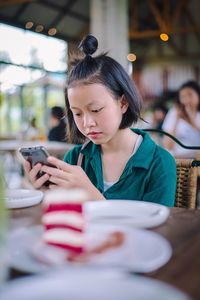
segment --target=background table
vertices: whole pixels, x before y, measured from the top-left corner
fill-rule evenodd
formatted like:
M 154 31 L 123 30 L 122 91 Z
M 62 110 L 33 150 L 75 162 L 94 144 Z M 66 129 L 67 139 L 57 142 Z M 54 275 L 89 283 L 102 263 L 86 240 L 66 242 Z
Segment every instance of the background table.
M 9 141 L 0 141 L 0 152 L 8 152 L 13 155 L 14 155 L 19 148 L 24 147 L 28 147 L 43 146 L 48 150 L 51 155 L 55 155 L 57 157 L 63 157 L 65 153 L 74 147 L 74 145 L 72 144 L 65 143 L 61 142 L 47 141 L 43 142 L 38 140 L 39 141 L 27 141 L 15 140 L 11 140 Z
M 166 238 L 171 243 L 173 250 L 173 256 L 167 264 L 156 271 L 145 275 L 145 276 L 157 279 L 163 281 L 172 285 L 187 293 L 192 299 L 199 300 L 200 298 L 200 210 L 193 210 L 178 208 L 170 208 L 170 215 L 166 223 L 160 226 L 151 230 L 160 234 Z M 10 227 L 30 226 L 34 224 L 39 224 L 42 212 L 41 204 L 39 205 L 24 209 L 11 210 L 11 220 Z M 11 270 L 11 279 L 23 275 L 22 273 Z

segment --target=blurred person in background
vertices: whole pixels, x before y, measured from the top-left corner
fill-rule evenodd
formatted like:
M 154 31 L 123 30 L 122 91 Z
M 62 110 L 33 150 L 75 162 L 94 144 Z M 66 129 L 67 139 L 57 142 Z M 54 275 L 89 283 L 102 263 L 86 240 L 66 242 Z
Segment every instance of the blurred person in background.
M 30 122 L 30 125 L 27 130 L 27 136 L 29 139 L 30 140 L 37 140 L 39 135 L 39 131 L 37 126 L 37 122 L 35 117 L 33 117 Z
M 162 126 L 168 110 L 167 109 L 163 104 L 158 103 L 154 105 L 153 110 L 153 114 L 152 119 L 151 128 L 155 129 L 162 130 Z
M 169 133 L 177 138 L 181 142 L 185 145 L 190 146 L 200 146 L 200 87 L 197 82 L 193 81 L 188 81 L 181 86 L 178 92 L 178 97 L 176 105 L 168 112 L 164 121 L 162 128 Z M 163 143 L 164 147 L 168 149 L 175 157 L 182 157 L 195 158 L 197 154 L 197 150 L 193 150 L 185 149 L 180 146 L 173 140 L 165 136 Z
M 146 126 L 143 128 L 151 129 L 162 130 L 162 126 L 168 110 L 165 105 L 159 102 L 160 103 L 156 103 L 152 106 L 151 111 L 152 115 L 151 116 L 151 120 L 149 121 L 147 121 Z M 154 132 L 150 132 L 150 134 L 153 139 L 157 144 L 162 145 L 163 145 L 163 135 L 162 133 Z
M 37 124 L 37 119 L 34 117 L 32 117 L 30 121 L 26 123 L 22 124 L 22 128 L 19 134 L 19 136 L 18 138 L 23 140 L 30 141 L 35 141 L 39 139 L 39 130 Z
M 48 140 L 51 141 L 65 142 L 66 140 L 66 123 L 64 119 L 65 115 L 64 110 L 62 107 L 58 106 L 55 106 L 51 108 L 50 115 L 49 123 L 50 125 L 50 129 L 48 135 Z

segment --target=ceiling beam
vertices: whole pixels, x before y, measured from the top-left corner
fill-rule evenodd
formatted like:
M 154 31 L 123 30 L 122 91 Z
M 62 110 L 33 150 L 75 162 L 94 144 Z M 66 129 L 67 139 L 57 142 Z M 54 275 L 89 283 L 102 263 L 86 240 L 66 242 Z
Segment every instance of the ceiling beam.
M 138 5 L 137 0 L 134 0 L 130 1 L 130 28 L 133 30 L 138 30 L 138 24 L 139 26 L 138 19 Z
M 89 34 L 90 30 L 89 22 L 88 24 L 84 26 L 83 30 L 80 32 L 78 36 L 80 40 L 85 36 Z
M 149 6 L 152 13 L 157 23 L 159 28 L 163 31 L 167 30 L 167 24 L 166 24 L 164 19 L 163 16 L 161 16 L 160 12 L 156 4 L 155 0 L 150 0 L 149 2 Z
M 84 16 L 74 11 L 70 10 L 69 11 L 70 16 L 81 21 L 85 22 L 89 22 L 90 20 L 90 18 L 86 16 Z
M 164 0 L 163 9 L 163 11 L 165 23 L 168 29 L 170 25 L 170 0 Z
M 28 5 L 29 7 L 29 3 L 25 3 L 21 5 L 20 4 L 19 8 L 16 13 L 12 18 L 13 21 L 17 21 L 18 19 L 26 9 L 27 7 Z
M 184 62 L 188 61 L 190 64 L 192 60 L 193 62 L 194 60 L 194 64 L 198 58 L 199 60 L 199 53 L 195 53 L 197 52 L 193 53 L 188 53 L 181 55 L 177 57 L 177 55 L 167 54 L 163 55 L 162 58 L 158 57 L 157 55 L 155 56 L 149 56 L 142 58 L 143 63 L 149 63 L 149 64 L 162 61 L 163 62 L 173 61 L 176 62 L 180 60 L 181 62 L 184 58 Z M 137 60 L 133 63 L 137 65 L 138 61 Z
M 132 39 L 137 39 L 150 38 L 157 37 L 160 35 L 161 31 L 159 30 L 146 30 L 144 31 L 130 31 L 129 34 L 129 38 Z M 200 32 L 200 26 L 188 26 L 184 28 L 176 28 L 169 30 L 169 28 L 167 32 L 169 35 L 182 34 L 187 33 L 191 33 Z
M 188 4 L 188 0 L 180 0 L 178 1 L 177 2 L 176 7 L 172 16 L 171 22 L 173 27 L 173 25 L 174 25 L 181 15 L 183 11 L 183 8 Z
M 70 9 L 74 4 L 74 3 L 78 1 L 76 0 L 69 0 L 67 4 L 63 7 L 58 16 L 54 19 L 50 25 L 50 27 L 57 27 L 63 18 L 68 14 Z
M 11 21 L 6 19 L 4 16 L 0 15 L 0 22 L 5 24 L 20 28 L 25 30 L 25 24 L 21 22 L 18 21 L 18 22 Z M 66 35 L 63 35 L 58 32 L 55 36 L 52 37 L 57 38 L 63 40 L 67 42 L 77 42 L 78 40 L 78 38 L 74 38 L 70 36 Z M 49 36 L 48 34 L 48 30 L 46 29 L 43 30 L 43 31 L 38 34 L 42 34 L 48 36 Z M 35 27 L 33 27 L 28 31 L 35 32 Z
M 64 8 L 55 3 L 57 2 L 49 2 L 46 0 L 39 0 L 41 1 L 37 1 L 41 4 L 47 7 L 49 7 L 53 9 L 54 10 L 58 11 L 58 12 L 63 14 L 64 13 L 63 9 Z M 90 20 L 90 18 L 83 15 L 74 11 L 72 11 L 69 7 L 68 12 L 68 14 L 74 18 L 84 22 L 89 22 Z M 72 4 L 76 3 L 74 2 L 76 1 L 72 1 Z
M 189 22 L 192 26 L 197 26 L 197 25 L 196 21 L 195 21 L 193 16 L 189 10 L 188 7 L 185 7 L 184 10 L 184 12 Z M 198 32 L 194 32 L 195 35 L 198 42 L 200 43 L 200 33 Z
M 37 0 L 0 0 L 0 7 L 12 5 L 14 5 L 31 2 L 35 1 Z

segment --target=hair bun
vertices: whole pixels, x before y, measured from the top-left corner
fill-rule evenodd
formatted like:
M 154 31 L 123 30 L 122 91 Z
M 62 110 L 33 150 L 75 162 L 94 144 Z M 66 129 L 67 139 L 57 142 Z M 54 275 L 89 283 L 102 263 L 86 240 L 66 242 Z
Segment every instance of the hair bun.
M 79 46 L 79 48 L 87 57 L 87 55 L 91 55 L 97 50 L 98 46 L 98 42 L 96 38 L 92 35 L 87 35 L 81 42 Z

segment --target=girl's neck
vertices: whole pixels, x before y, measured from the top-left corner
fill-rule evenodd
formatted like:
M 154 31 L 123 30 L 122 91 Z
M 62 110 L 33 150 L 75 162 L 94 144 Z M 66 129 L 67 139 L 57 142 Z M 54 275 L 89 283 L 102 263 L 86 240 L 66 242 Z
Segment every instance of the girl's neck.
M 114 138 L 107 143 L 101 145 L 102 153 L 103 155 L 106 154 L 114 152 L 122 152 L 120 151 L 128 152 L 132 150 L 133 151 L 138 135 L 134 133 L 131 129 L 127 128 L 126 129 L 122 129 L 118 131 Z

